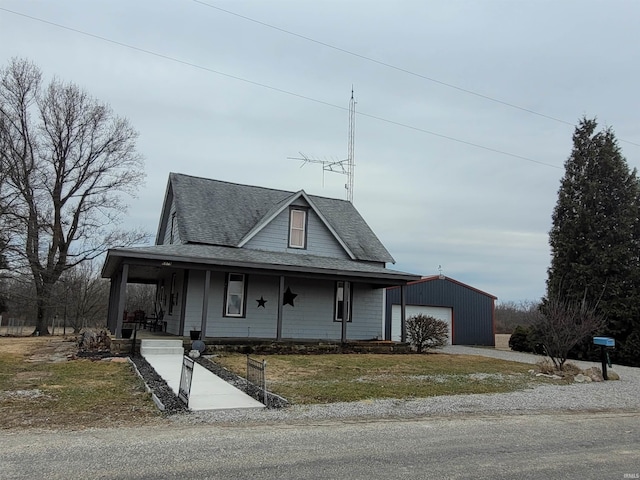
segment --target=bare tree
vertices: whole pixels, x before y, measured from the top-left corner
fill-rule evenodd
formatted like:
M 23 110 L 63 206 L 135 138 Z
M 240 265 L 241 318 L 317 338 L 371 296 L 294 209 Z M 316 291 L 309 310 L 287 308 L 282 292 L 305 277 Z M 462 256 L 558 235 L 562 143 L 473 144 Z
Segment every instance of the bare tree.
M 135 148 L 137 135 L 126 119 L 116 116 L 108 105 L 98 102 L 74 84 L 54 80 L 43 87 L 41 71 L 27 60 L 13 59 L 0 73 L 0 168 L 6 175 L 2 187 L 4 202 L 2 220 L 12 234 L 9 245 L 11 268 L 27 270 L 33 278 L 37 304 L 37 324 L 34 334 L 47 335 L 48 308 L 52 303 L 53 288 L 65 271 L 85 261 L 94 259 L 111 247 L 129 245 L 143 241 L 144 235 L 140 232 L 125 232 L 115 229 L 127 207 L 123 202 L 123 194 L 134 195 L 144 178 L 143 163 Z
M 56 314 L 63 324 L 72 328 L 74 333 L 78 333 L 84 327 L 90 327 L 103 326 L 106 322 L 107 308 L 109 293 L 109 285 L 107 280 L 101 278 L 96 262 L 87 261 L 71 270 L 66 271 L 61 277 L 55 288 L 55 304 L 51 305 L 55 308 Z
M 536 338 L 543 344 L 547 354 L 558 369 L 562 370 L 570 352 L 573 348 L 605 326 L 606 322 L 604 317 L 592 306 L 587 303 L 586 298 L 579 302 L 572 302 L 555 297 L 543 301 L 539 317 L 534 326 Z
M 132 312 L 138 310 L 142 310 L 149 314 L 155 313 L 156 293 L 156 285 L 140 284 L 129 284 L 127 287 L 127 301 L 126 306 L 127 310 Z
M 417 353 L 422 353 L 429 348 L 437 348 L 446 345 L 448 336 L 448 327 L 447 323 L 434 317 L 419 314 L 409 318 L 406 323 L 407 332 L 412 344 L 416 347 Z
M 495 315 L 496 333 L 505 334 L 512 333 L 517 326 L 526 327 L 531 325 L 536 321 L 540 303 L 536 301 L 522 301 L 518 303 L 511 301 L 498 303 L 495 308 Z

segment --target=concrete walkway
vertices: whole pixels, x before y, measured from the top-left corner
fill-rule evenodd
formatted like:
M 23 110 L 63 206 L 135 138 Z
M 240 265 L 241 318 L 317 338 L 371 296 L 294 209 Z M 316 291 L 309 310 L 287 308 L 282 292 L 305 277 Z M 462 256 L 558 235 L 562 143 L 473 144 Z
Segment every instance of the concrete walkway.
M 264 408 L 264 405 L 228 383 L 195 362 L 188 408 L 194 411 L 251 408 Z M 141 354 L 147 361 L 166 382 L 174 392 L 178 393 L 182 368 L 183 357 L 181 340 L 145 340 L 141 343 Z

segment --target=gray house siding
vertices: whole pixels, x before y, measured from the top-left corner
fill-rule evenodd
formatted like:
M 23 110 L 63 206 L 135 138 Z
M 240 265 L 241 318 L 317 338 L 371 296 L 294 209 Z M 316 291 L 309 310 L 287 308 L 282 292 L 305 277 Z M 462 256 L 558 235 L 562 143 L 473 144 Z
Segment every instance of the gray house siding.
M 184 270 L 169 270 L 160 277 L 158 282 L 157 299 L 158 304 L 162 309 L 164 316 L 163 320 L 167 323 L 167 332 L 176 335 L 180 334 L 179 330 L 183 304 L 182 300 L 184 280 Z M 170 304 L 173 299 L 173 305 Z M 172 281 L 173 283 L 173 292 L 172 289 Z M 175 282 L 173 276 L 175 274 Z
M 283 326 L 282 337 L 287 338 L 318 339 L 332 340 L 341 338 L 341 323 L 333 321 L 334 312 L 333 307 L 334 301 L 335 283 L 331 282 L 300 278 L 285 278 L 285 290 L 288 286 L 293 293 L 297 294 L 294 300 L 294 307 L 287 305 L 283 305 Z
M 279 276 L 248 275 L 246 318 L 223 317 L 225 272 L 211 272 L 208 306 L 206 336 L 211 337 L 276 338 Z M 323 340 L 341 340 L 341 323 L 333 321 L 334 309 L 335 282 L 291 277 L 286 277 L 285 288 L 289 288 L 297 295 L 294 300 L 294 306 L 283 305 L 282 338 L 289 338 Z M 349 340 L 371 339 L 382 335 L 382 321 L 383 289 L 373 289 L 363 284 L 354 284 L 353 289 L 353 318 L 347 327 L 347 336 Z M 189 275 L 189 288 L 185 308 L 185 334 L 192 329 L 200 329 L 203 299 L 204 271 L 191 271 Z M 262 297 L 266 302 L 265 307 L 259 307 L 256 300 Z
M 335 282 L 294 278 L 285 280 L 285 288 L 290 287 L 292 292 L 297 294 L 294 303 L 295 307 L 286 304 L 283 309 L 283 338 L 292 338 L 337 340 L 341 338 L 342 323 L 334 321 Z M 382 321 L 381 317 L 384 289 L 371 289 L 368 285 L 360 284 L 353 284 L 352 321 L 347 323 L 347 339 L 352 340 L 363 340 L 376 338 L 382 335 Z
M 313 210 L 308 210 L 307 227 L 307 249 L 288 248 L 289 234 L 289 209 L 287 208 L 276 217 L 247 243 L 243 248 L 262 250 L 284 252 L 298 254 L 306 254 L 336 258 L 348 259 L 349 256 Z
M 177 244 L 181 243 L 178 228 L 178 218 L 176 214 L 176 208 L 175 203 L 176 202 L 172 201 L 169 209 L 169 213 L 167 217 L 166 225 L 164 231 L 161 244 Z
M 372 288 L 368 285 L 364 284 L 354 284 L 353 289 L 353 322 L 348 325 L 347 329 L 349 338 L 353 339 L 366 340 L 383 338 L 383 326 L 384 322 L 383 313 L 383 307 L 385 299 L 385 289 L 381 288 Z
M 452 326 L 453 334 L 452 343 L 460 345 L 482 345 L 491 346 L 495 345 L 494 328 L 494 311 L 495 297 L 446 278 L 437 278 L 427 281 L 419 281 L 408 284 L 405 288 L 405 305 L 416 305 L 452 308 L 453 314 Z M 385 325 L 385 338 L 391 338 L 391 319 L 392 305 L 401 303 L 401 288 L 390 288 L 386 290 Z

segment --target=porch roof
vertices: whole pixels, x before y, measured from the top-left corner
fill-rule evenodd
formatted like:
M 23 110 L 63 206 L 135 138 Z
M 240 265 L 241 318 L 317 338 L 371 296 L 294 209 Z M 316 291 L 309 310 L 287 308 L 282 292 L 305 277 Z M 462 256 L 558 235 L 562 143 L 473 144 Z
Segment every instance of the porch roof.
M 421 279 L 420 275 L 386 269 L 383 263 L 372 263 L 302 254 L 297 254 L 208 245 L 188 244 L 174 244 L 114 249 L 109 250 L 102 271 L 102 277 L 111 278 L 117 273 L 123 263 L 129 263 L 129 277 L 131 281 L 151 282 L 157 278 L 158 271 L 163 268 L 224 269 L 234 268 L 245 270 L 259 270 L 266 274 L 287 274 L 320 276 L 347 277 L 363 281 L 390 286 L 403 284 Z

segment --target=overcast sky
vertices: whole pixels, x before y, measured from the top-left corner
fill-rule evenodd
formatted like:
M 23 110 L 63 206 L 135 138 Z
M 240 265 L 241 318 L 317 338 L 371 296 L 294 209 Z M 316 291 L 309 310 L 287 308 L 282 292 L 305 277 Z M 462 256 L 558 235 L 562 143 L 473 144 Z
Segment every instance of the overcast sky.
M 168 175 L 172 171 L 222 180 L 345 199 L 345 176 L 322 172 L 322 166 L 287 159 L 302 154 L 321 160 L 347 159 L 349 98 L 353 84 L 356 101 L 354 204 L 397 261 L 388 267 L 422 275 L 436 275 L 441 264 L 443 274 L 497 296 L 500 301 L 536 300 L 544 295 L 549 256 L 548 233 L 564 163 L 571 150 L 572 126 L 585 114 L 614 129 L 630 167 L 639 166 L 640 2 L 579 0 L 517 1 L 356 1 L 30 0 L 0 0 L 0 61 L 3 66 L 14 56 L 32 59 L 49 79 L 53 76 L 76 83 L 126 118 L 140 133 L 138 147 L 146 162 L 147 179 L 125 220 L 127 225 L 141 226 L 155 235 Z

